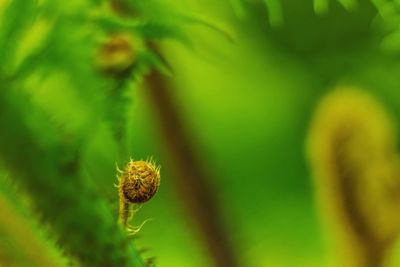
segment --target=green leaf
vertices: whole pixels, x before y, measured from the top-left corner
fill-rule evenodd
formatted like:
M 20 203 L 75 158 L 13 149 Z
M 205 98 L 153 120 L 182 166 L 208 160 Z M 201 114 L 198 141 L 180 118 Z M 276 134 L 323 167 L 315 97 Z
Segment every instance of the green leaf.
M 316 14 L 321 15 L 326 14 L 328 12 L 329 6 L 329 1 L 327 0 L 314 0 L 313 2 L 314 6 L 314 10 Z
M 0 17 L 0 61 L 4 65 L 7 61 L 14 53 L 15 44 L 17 43 L 20 36 L 25 29 L 33 20 L 36 14 L 36 5 L 35 1 L 31 0 L 10 0 L 9 4 L 6 6 L 2 17 Z
M 230 42 L 234 42 L 234 38 L 232 33 L 223 26 L 220 24 L 207 17 L 195 14 L 177 14 L 173 16 L 174 18 L 178 19 L 178 21 L 184 22 L 190 24 L 197 24 L 204 27 L 208 28 L 214 31 L 222 36 L 226 38 L 226 40 Z
M 337 0 L 347 11 L 351 11 L 357 8 L 358 6 L 358 0 Z
M 230 0 L 232 7 L 236 15 L 240 18 L 244 18 L 246 16 L 246 12 L 244 4 L 242 0 Z
M 269 20 L 270 25 L 273 27 L 278 27 L 282 26 L 283 22 L 283 13 L 281 4 L 280 0 L 263 0 L 264 3 L 267 9 Z
M 177 40 L 189 46 L 191 45 L 189 39 L 179 26 L 175 24 L 168 22 L 151 19 L 122 19 L 118 17 L 106 15 L 97 15 L 92 18 L 95 24 L 99 25 L 103 30 L 110 31 L 119 31 L 124 30 L 129 31 L 145 39 L 170 39 Z

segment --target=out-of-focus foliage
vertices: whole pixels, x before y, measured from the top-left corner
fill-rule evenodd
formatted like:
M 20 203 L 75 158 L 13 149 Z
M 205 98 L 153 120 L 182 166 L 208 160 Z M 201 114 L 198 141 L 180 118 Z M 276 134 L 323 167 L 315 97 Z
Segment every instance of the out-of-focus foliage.
M 43 230 L 43 226 L 39 226 L 38 222 L 33 219 L 27 210 L 26 205 L 21 204 L 21 195 L 14 194 L 16 189 L 11 186 L 10 182 L 3 173 L 0 179 L 2 193 L 1 194 L 0 203 L 2 215 L 2 219 L 0 222 L 0 249 L 1 247 L 0 260 L 3 265 L 12 267 L 17 266 L 52 266 L 61 267 L 68 266 L 67 260 L 60 254 L 59 250 L 55 248 L 54 242 L 50 242 L 48 237 Z
M 397 121 L 399 113 L 398 77 L 400 72 L 397 56 L 380 45 L 389 32 L 371 1 L 360 1 L 356 9 L 348 11 L 335 1 L 331 1 L 327 13 L 319 15 L 315 13 L 312 1 L 282 1 L 284 24 L 280 27 L 271 28 L 266 20 L 267 14 L 262 3 L 252 3 L 245 8 L 249 16 L 239 19 L 232 11 L 230 3 L 214 3 L 207 1 L 200 4 L 187 5 L 200 12 L 222 15 L 235 26 L 235 45 L 225 44 L 218 36 L 199 30 L 195 34 L 202 37 L 212 52 L 218 51 L 220 58 L 202 60 L 176 47 L 168 46 L 176 75 L 183 78 L 176 81 L 182 103 L 197 132 L 201 134 L 208 152 L 204 157 L 211 162 L 216 162 L 221 176 L 216 183 L 224 200 L 238 215 L 235 219 L 245 230 L 236 234 L 237 241 L 245 244 L 245 262 L 257 266 L 324 266 L 328 252 L 324 248 L 324 235 L 320 232 L 312 198 L 313 190 L 310 184 L 310 173 L 304 158 L 304 142 L 313 110 L 320 97 L 338 84 L 348 84 L 362 87 L 384 104 Z M 338 266 L 333 259 L 329 266 Z
M 0 261 L 6 266 L 63 266 L 67 263 L 77 266 L 144 266 L 146 256 L 157 256 L 157 266 L 206 266 L 209 262 L 191 225 L 179 209 L 182 199 L 176 198 L 171 176 L 173 171 L 160 151 L 162 147 L 151 105 L 147 105 L 145 87 L 142 82 L 151 68 L 170 76 L 171 82 L 169 89 L 188 124 L 205 163 L 215 175 L 214 185 L 224 208 L 226 221 L 244 266 L 339 266 L 340 262 L 330 260 L 314 203 L 314 189 L 304 151 L 304 144 L 314 109 L 322 96 L 339 84 L 356 85 L 378 100 L 393 116 L 395 126 L 400 120 L 400 85 L 398 1 L 342 0 L 248 0 L 178 0 L 102 1 L 0 0 L 0 156 L 3 173 L 17 188 L 0 183 Z M 149 155 L 156 156 L 163 167 L 162 185 L 153 200 L 134 217 L 134 224 L 153 218 L 141 231 L 134 243 L 117 224 L 118 200 L 115 164 L 122 166 L 132 157 L 145 160 Z M 399 250 L 395 243 L 391 256 L 392 266 L 398 266 Z M 150 247 L 151 251 L 139 256 L 142 246 Z M 21 233 L 34 243 L 23 243 Z M 31 254 L 31 247 L 37 247 L 39 252 Z

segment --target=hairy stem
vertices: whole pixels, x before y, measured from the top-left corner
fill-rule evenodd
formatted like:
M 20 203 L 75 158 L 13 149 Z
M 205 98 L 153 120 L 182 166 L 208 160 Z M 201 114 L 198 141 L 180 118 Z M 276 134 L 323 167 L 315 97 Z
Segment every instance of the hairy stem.
M 21 94 L 15 94 L 11 88 L 1 88 L 0 93 L 0 157 L 15 178 L 17 178 L 31 196 L 37 210 L 45 222 L 49 223 L 59 242 L 71 255 L 79 259 L 84 266 L 109 267 L 116 266 L 120 267 L 127 266 L 136 267 L 143 266 L 142 260 L 118 226 L 110 209 L 102 198 L 95 193 L 92 185 L 87 182 L 80 169 L 79 162 L 79 154 L 68 139 L 58 138 L 55 129 L 40 114 L 32 120 L 29 113 L 35 110 L 27 101 L 21 101 Z M 46 129 L 45 135 L 42 130 Z

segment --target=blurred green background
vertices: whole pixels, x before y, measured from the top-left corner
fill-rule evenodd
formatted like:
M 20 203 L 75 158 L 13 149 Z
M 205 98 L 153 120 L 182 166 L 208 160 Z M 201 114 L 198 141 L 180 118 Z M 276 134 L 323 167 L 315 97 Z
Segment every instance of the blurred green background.
M 170 90 L 181 112 L 203 161 L 213 174 L 212 184 L 223 209 L 223 217 L 239 256 L 241 266 L 291 266 L 318 267 L 327 265 L 328 253 L 314 198 L 312 180 L 305 153 L 305 142 L 313 110 L 321 97 L 339 84 L 354 85 L 369 91 L 385 106 L 396 122 L 400 122 L 400 59 L 400 35 L 397 31 L 399 4 L 395 1 L 386 1 L 394 7 L 388 8 L 385 1 L 330 1 L 328 9 L 320 14 L 315 11 L 312 0 L 280 0 L 282 14 L 273 9 L 275 1 L 243 1 L 243 10 L 235 10 L 231 1 L 193 0 L 160 1 L 172 10 L 202 15 L 231 34 L 233 41 L 228 40 L 221 34 L 201 25 L 183 25 L 186 34 L 194 44 L 191 48 L 175 40 L 161 41 L 162 53 L 173 71 Z M 138 85 L 131 91 L 133 102 L 129 110 L 130 132 L 128 149 L 134 159 L 145 159 L 152 155 L 161 166 L 161 186 L 154 198 L 142 207 L 132 222 L 137 225 L 147 218 L 152 218 L 142 229 L 136 242 L 141 247 L 150 247 L 149 255 L 156 256 L 158 267 L 183 266 L 199 267 L 211 265 L 205 249 L 201 244 L 197 233 L 181 207 L 182 198 L 176 192 L 170 178 L 174 173 L 168 165 L 154 112 L 145 97 L 146 86 Z M 91 86 L 91 80 L 76 82 L 62 72 L 50 75 L 41 80 L 34 73 L 22 82 L 27 91 L 34 91 L 33 101 L 49 113 L 57 123 L 64 124 L 67 129 L 90 132 L 90 141 L 84 148 L 83 167 L 93 178 L 96 189 L 114 208 L 118 194 L 112 185 L 116 182 L 115 166 L 118 150 L 107 127 L 102 125 L 92 132 L 81 126 L 92 111 L 90 107 L 90 94 L 95 94 L 95 89 L 91 89 L 82 96 L 79 91 L 69 90 L 75 86 Z M 91 31 L 66 24 L 68 31 Z M 72 46 L 68 48 L 80 53 L 80 46 Z M 270 25 L 273 16 L 278 16 L 276 25 Z M 96 86 L 104 86 L 105 82 L 97 82 Z M 67 6 L 74 4 L 58 3 Z
M 212 166 L 218 175 L 213 183 L 229 214 L 226 219 L 232 226 L 233 238 L 241 249 L 243 266 L 325 266 L 327 255 L 322 232 L 313 200 L 313 190 L 305 155 L 305 140 L 312 112 L 319 99 L 325 92 L 342 83 L 360 86 L 371 91 L 381 101 L 387 105 L 389 112 L 399 119 L 399 64 L 396 54 L 381 47 L 381 43 L 386 33 L 377 26 L 379 18 L 374 7 L 367 1 L 360 1 L 360 7 L 348 12 L 340 4 L 333 1 L 327 14 L 319 16 L 314 13 L 311 1 L 283 1 L 283 25 L 274 29 L 269 26 L 265 7 L 260 2 L 251 5 L 246 18 L 242 20 L 235 17 L 228 3 L 221 1 L 186 1 L 186 5 L 198 12 L 221 19 L 235 31 L 235 43 L 228 43 L 220 36 L 201 28 L 191 33 L 201 45 L 200 52 L 195 54 L 174 44 L 167 44 L 166 56 L 173 65 L 177 97 L 191 126 L 191 130 L 200 141 L 203 159 Z M 164 263 L 160 259 L 160 266 L 205 266 L 192 235 L 181 230 L 190 228 L 173 207 L 178 207 L 170 201 L 181 201 L 172 196 L 168 184 L 168 166 L 163 165 L 163 183 L 157 198 L 164 200 L 151 202 L 139 216 L 158 218 L 144 228 L 144 241 L 153 246 L 160 258 L 169 258 Z M 151 122 L 151 111 L 141 103 L 136 104 L 135 148 L 141 151 L 158 153 L 157 134 Z M 171 230 L 159 232 L 164 222 L 177 220 L 177 224 L 168 224 Z M 160 242 L 159 234 L 175 243 Z

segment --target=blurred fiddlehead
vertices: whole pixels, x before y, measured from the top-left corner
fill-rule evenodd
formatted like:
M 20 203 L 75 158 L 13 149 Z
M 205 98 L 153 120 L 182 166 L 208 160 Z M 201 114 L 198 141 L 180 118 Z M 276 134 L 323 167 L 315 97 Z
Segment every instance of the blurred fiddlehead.
M 400 231 L 400 217 L 398 213 L 398 208 L 400 204 L 400 158 L 397 150 L 397 142 L 396 133 L 393 123 L 380 104 L 364 91 L 350 88 L 335 89 L 321 101 L 315 112 L 308 138 L 308 154 L 316 188 L 317 200 L 333 245 L 333 249 L 337 254 L 335 258 L 340 266 L 363 267 L 376 267 L 383 266 Z

